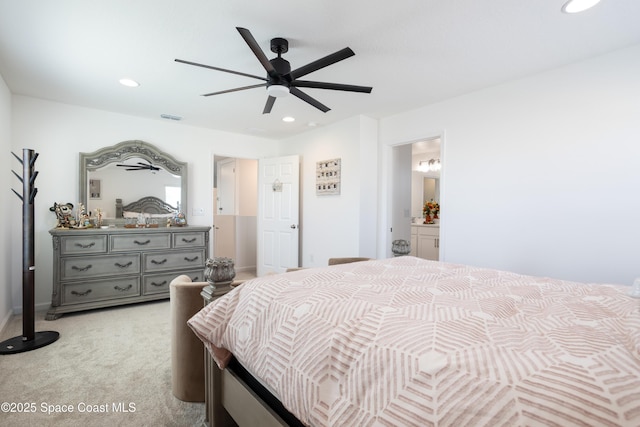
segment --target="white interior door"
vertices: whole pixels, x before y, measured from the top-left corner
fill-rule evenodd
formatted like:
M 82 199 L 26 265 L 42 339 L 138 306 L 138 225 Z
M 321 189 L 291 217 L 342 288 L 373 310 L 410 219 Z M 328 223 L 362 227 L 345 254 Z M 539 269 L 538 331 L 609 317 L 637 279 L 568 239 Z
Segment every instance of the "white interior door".
M 288 267 L 298 267 L 299 233 L 299 156 L 295 155 L 275 158 L 260 159 L 258 166 L 258 206 L 257 239 L 258 250 L 257 259 L 257 275 L 262 276 L 269 273 L 283 273 Z

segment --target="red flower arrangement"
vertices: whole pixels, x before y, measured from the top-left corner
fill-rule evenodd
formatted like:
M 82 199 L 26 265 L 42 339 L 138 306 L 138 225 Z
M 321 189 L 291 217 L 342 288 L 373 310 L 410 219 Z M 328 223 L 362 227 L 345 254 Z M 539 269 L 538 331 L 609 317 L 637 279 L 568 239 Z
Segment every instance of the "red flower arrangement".
M 425 218 L 424 224 L 432 224 L 435 222 L 432 220 L 440 218 L 438 216 L 440 209 L 440 207 L 438 203 L 432 200 L 424 203 L 423 209 L 423 214 Z

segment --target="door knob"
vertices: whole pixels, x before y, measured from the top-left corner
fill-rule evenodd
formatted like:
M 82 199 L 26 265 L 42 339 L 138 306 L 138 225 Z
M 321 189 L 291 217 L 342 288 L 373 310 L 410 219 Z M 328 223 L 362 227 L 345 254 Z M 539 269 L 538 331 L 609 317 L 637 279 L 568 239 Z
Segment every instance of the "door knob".
M 289 227 L 292 229 L 296 229 L 297 226 L 294 224 L 293 224 Z

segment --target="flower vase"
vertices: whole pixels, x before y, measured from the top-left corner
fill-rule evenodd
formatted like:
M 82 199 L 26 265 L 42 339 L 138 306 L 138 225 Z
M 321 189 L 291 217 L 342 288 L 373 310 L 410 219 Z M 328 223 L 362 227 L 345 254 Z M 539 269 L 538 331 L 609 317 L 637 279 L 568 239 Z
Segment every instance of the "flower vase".
M 425 215 L 424 225 L 425 224 L 433 224 L 433 220 L 431 216 L 429 215 Z

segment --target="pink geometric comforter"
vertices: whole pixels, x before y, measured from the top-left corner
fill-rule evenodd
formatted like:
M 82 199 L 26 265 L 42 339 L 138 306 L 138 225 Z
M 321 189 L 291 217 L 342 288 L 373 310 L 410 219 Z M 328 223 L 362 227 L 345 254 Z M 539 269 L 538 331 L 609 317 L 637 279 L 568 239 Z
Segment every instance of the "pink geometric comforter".
M 591 426 L 640 426 L 640 300 L 628 297 L 629 287 L 610 285 L 593 285 L 521 275 L 501 271 L 429 261 L 408 256 L 296 271 L 246 282 L 199 312 L 188 322 L 223 369 L 231 354 L 268 385 L 303 423 L 314 426 L 522 426 L 526 425 Z

